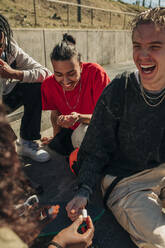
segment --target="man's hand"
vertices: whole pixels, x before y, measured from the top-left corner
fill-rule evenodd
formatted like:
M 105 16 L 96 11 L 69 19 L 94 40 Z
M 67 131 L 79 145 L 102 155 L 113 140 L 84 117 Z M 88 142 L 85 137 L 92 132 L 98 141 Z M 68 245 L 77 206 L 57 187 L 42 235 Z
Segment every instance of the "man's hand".
M 57 119 L 57 124 L 62 127 L 65 128 L 69 128 L 73 126 L 79 119 L 80 114 L 76 112 L 73 112 L 69 115 L 60 115 Z
M 88 221 L 89 223 L 88 228 L 86 232 L 82 234 L 78 233 L 78 229 L 81 224 L 82 224 L 83 220 L 83 218 L 81 214 L 79 217 L 73 224 L 68 227 L 64 229 L 54 237 L 52 241 L 59 243 L 63 248 L 67 247 L 68 248 L 85 248 L 89 247 L 92 243 L 92 241 L 94 234 L 94 227 L 91 219 L 88 215 Z M 50 245 L 48 248 L 52 248 L 54 247 Z
M 11 79 L 17 79 L 21 81 L 22 79 L 23 81 L 23 72 L 21 71 L 12 69 L 6 62 L 1 59 L 0 60 L 0 75 L 2 78 Z
M 72 221 L 75 221 L 81 213 L 83 208 L 85 208 L 85 207 L 87 204 L 87 198 L 85 197 L 80 196 L 76 196 L 67 204 L 66 208 L 68 216 Z

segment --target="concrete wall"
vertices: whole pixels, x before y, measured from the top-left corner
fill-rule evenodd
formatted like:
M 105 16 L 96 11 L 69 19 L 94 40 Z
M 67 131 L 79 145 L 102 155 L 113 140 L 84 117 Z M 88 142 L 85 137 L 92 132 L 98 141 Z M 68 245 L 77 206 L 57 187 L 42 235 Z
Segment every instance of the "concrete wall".
M 132 52 L 131 35 L 130 31 L 123 30 L 121 31 L 92 30 L 68 30 L 46 29 L 14 29 L 14 37 L 20 46 L 26 52 L 42 64 L 49 68 L 52 72 L 52 68 L 50 58 L 50 54 L 54 46 L 62 39 L 62 35 L 66 32 L 72 34 L 76 38 L 77 44 L 78 49 L 82 55 L 82 60 L 84 61 L 95 62 L 101 64 L 113 64 L 126 63 L 132 61 Z

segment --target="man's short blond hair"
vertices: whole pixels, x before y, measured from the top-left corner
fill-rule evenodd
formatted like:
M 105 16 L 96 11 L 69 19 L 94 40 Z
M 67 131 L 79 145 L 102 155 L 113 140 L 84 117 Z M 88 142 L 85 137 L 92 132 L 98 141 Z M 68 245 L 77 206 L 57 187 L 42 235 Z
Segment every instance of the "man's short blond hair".
M 132 21 L 131 26 L 133 32 L 137 27 L 138 25 L 145 24 L 154 24 L 162 27 L 165 28 L 165 8 L 161 7 L 157 7 L 157 8 L 150 9 L 141 13 L 135 17 Z

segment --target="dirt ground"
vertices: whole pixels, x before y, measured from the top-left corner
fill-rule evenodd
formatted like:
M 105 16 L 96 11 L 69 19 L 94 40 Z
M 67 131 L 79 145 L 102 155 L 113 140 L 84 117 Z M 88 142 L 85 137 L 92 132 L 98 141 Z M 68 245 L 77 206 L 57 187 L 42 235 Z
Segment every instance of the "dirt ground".
M 116 14 L 110 14 L 104 11 L 93 11 L 93 20 L 91 20 L 91 10 L 83 8 L 81 14 L 81 23 L 77 21 L 77 7 L 71 6 L 69 8 L 69 22 L 67 16 L 68 10 L 68 6 L 57 3 L 49 2 L 46 0 L 0 0 L 1 13 L 5 15 L 8 19 L 12 27 L 17 28 L 29 28 L 33 27 L 42 28 L 88 28 L 115 29 L 119 29 L 128 28 L 128 23 L 131 17 L 127 16 L 124 20 L 124 15 Z M 113 11 L 120 11 L 132 13 L 136 13 L 143 10 L 145 8 L 133 5 L 115 1 L 109 0 L 82 0 L 81 4 L 91 6 L 104 9 L 109 9 Z M 77 3 L 77 0 L 65 0 L 66 2 L 70 2 Z

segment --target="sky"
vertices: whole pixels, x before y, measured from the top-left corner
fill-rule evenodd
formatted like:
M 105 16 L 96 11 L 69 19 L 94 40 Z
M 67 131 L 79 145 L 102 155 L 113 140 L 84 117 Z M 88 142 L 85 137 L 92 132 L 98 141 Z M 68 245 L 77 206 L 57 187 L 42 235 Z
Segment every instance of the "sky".
M 146 4 L 146 8 L 147 7 L 151 4 L 149 3 L 152 2 L 152 7 L 157 7 L 158 6 L 159 0 L 145 0 Z M 132 3 L 136 3 L 136 0 L 121 0 L 124 2 L 134 4 Z M 160 0 L 160 5 L 161 7 L 165 7 L 165 0 Z M 143 0 L 140 0 L 140 5 L 141 5 Z

